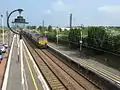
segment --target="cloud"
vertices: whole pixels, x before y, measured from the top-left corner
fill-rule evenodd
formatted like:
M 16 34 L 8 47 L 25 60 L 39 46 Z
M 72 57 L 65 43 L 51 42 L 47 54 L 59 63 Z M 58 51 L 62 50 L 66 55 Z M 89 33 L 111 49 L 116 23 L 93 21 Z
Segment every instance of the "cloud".
M 63 0 L 56 0 L 56 1 L 52 3 L 52 9 L 55 11 L 65 11 L 69 10 L 69 9 L 68 5 L 63 2 Z
M 99 7 L 98 10 L 100 12 L 110 13 L 117 14 L 115 13 L 120 13 L 120 5 L 107 5 L 105 6 Z
M 51 14 L 52 13 L 51 10 L 49 10 L 49 9 L 45 11 L 45 14 Z

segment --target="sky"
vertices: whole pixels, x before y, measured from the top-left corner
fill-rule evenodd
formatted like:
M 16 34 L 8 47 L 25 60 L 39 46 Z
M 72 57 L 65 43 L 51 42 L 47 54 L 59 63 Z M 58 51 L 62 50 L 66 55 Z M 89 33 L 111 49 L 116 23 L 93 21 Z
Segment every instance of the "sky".
M 6 24 L 6 11 L 10 12 L 15 9 L 21 8 L 24 9 L 23 15 L 25 19 L 29 22 L 29 25 L 38 25 L 36 26 L 42 25 L 42 20 L 46 21 L 45 22 L 45 25 L 59 26 L 62 27 L 69 26 L 69 14 L 72 13 L 73 15 L 73 25 L 79 25 L 84 24 L 85 26 L 96 25 L 112 25 L 119 26 L 120 24 L 120 0 L 1 0 L 0 7 L 0 14 L 3 14 L 4 16 L 4 24 Z M 14 19 L 16 17 L 17 13 L 11 17 Z

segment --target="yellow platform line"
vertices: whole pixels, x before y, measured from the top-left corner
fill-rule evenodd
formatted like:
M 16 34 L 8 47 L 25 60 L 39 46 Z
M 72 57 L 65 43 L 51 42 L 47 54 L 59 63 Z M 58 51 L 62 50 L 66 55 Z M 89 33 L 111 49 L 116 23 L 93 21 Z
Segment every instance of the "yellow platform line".
M 30 73 L 30 75 L 34 84 L 35 90 L 38 90 L 37 84 L 36 84 L 34 76 L 29 63 L 28 60 L 27 55 L 26 57 L 25 51 L 24 53 L 26 60 Z
M 101 68 L 98 68 L 104 73 L 105 73 L 109 76 L 110 76 L 115 79 L 119 81 L 120 81 L 120 77 L 108 71 Z
M 89 67 L 91 67 L 93 69 L 98 71 L 98 70 L 102 73 L 103 73 L 109 77 L 115 80 L 120 81 L 120 77 L 108 71 L 101 68 L 96 68 L 96 69 L 90 64 L 85 63 L 87 62 L 82 62 L 84 63 Z

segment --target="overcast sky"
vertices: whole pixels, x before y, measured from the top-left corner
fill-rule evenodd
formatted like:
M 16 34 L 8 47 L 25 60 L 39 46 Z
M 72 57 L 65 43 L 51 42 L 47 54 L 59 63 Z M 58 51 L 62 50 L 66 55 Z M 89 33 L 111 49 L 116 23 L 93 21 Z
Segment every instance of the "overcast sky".
M 15 9 L 19 8 L 23 8 L 24 10 L 24 16 L 31 25 L 41 25 L 42 20 L 45 20 L 45 25 L 62 26 L 68 26 L 69 24 L 69 14 L 72 13 L 73 15 L 73 25 L 78 25 L 82 24 L 87 25 L 120 25 L 120 0 L 1 0 L 0 5 L 0 14 L 3 14 L 4 16 L 4 20 L 6 20 L 5 16 L 5 12 L 8 10 L 9 12 Z

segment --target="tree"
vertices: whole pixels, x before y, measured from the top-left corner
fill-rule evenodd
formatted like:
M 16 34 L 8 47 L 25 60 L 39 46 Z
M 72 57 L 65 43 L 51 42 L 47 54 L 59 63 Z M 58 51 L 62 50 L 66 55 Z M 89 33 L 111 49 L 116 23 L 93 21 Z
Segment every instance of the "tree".
M 36 29 L 41 30 L 42 28 L 42 26 L 40 26 Z
M 63 29 L 59 28 L 59 31 L 62 32 L 62 30 Z
M 52 26 L 50 24 L 48 27 L 48 31 L 52 32 L 50 31 L 52 31 Z
M 27 29 L 36 29 L 36 26 L 27 26 Z
M 81 30 L 76 28 L 74 29 L 70 29 L 70 31 L 68 37 L 70 44 L 72 48 L 77 48 L 79 45 L 79 43 L 81 35 Z
M 101 50 L 99 49 L 106 51 L 111 51 L 113 47 L 112 46 L 112 41 L 111 43 L 112 38 L 110 37 L 109 33 L 106 32 L 105 28 L 100 26 L 101 27 L 89 27 L 88 30 L 87 44 L 87 46 L 88 46 L 92 48 L 96 48 L 97 50 Z
M 40 34 L 43 34 L 42 26 L 40 26 L 36 29 L 38 30 Z
M 36 29 L 36 26 L 33 26 L 30 28 L 35 29 Z
M 118 36 L 113 36 L 111 40 L 112 40 L 112 51 L 116 53 L 119 53 L 120 55 L 120 35 L 116 35 Z
M 30 29 L 30 26 L 25 27 L 28 29 Z

